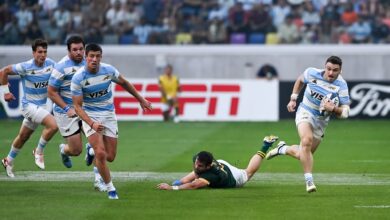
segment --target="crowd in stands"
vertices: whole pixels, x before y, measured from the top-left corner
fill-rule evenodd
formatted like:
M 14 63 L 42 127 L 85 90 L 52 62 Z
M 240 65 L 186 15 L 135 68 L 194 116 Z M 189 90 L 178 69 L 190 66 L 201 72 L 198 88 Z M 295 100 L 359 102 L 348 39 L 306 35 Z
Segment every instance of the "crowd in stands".
M 77 34 L 83 35 L 86 41 L 105 44 L 245 44 L 332 44 L 390 43 L 390 0 L 384 0 L 16 0 L 0 0 L 0 45 L 28 44 L 35 38 L 45 38 L 51 44 L 63 44 L 68 35 Z

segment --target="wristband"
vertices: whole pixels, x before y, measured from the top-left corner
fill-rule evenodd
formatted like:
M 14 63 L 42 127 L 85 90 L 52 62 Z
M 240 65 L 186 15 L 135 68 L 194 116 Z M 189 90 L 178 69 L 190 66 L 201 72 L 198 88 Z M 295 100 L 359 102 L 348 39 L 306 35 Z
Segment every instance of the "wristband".
M 172 190 L 179 190 L 179 186 L 172 186 Z
M 296 93 L 292 93 L 290 97 L 290 100 L 296 101 L 298 97 L 298 94 Z
M 1 84 L 0 89 L 4 94 L 10 93 L 10 91 L 8 85 L 2 85 Z
M 71 107 L 68 105 L 67 105 L 62 109 L 66 112 L 68 112 Z

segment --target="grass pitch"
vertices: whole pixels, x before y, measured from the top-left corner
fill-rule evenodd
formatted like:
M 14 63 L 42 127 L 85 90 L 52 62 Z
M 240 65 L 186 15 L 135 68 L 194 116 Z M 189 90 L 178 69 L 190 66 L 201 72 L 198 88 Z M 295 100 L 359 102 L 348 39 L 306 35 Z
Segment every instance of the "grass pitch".
M 201 150 L 212 151 L 216 158 L 226 160 L 243 169 L 247 164 L 249 159 L 258 149 L 264 135 L 275 134 L 288 143 L 297 143 L 298 138 L 293 120 L 257 123 L 249 122 L 220 123 L 202 122 L 165 123 L 159 122 L 119 122 L 120 133 L 117 158 L 110 166 L 120 199 L 116 201 L 109 201 L 105 193 L 95 192 L 92 186 L 92 168 L 85 166 L 83 156 L 73 158 L 73 169 L 67 169 L 61 164 L 58 147 L 62 139 L 58 133 L 48 145 L 45 152 L 46 171 L 40 171 L 35 167 L 31 153 L 39 138 L 39 129 L 29 141 L 15 160 L 15 173 L 17 177 L 13 180 L 6 178 L 4 170 L 0 170 L 0 219 L 197 219 L 201 218 L 236 219 L 388 219 L 390 215 L 390 138 L 389 133 L 390 121 L 383 120 L 371 121 L 348 120 L 344 121 L 338 120 L 331 121 L 326 133 L 325 139 L 314 156 L 315 163 L 314 174 L 318 192 L 311 194 L 306 194 L 300 162 L 288 157 L 278 157 L 264 163 L 252 181 L 248 182 L 244 188 L 232 189 L 181 191 L 161 191 L 154 189 L 158 182 L 170 182 L 190 171 L 192 155 Z M 21 121 L 3 120 L 0 124 L 0 156 L 4 157 L 8 153 L 10 144 L 18 131 Z

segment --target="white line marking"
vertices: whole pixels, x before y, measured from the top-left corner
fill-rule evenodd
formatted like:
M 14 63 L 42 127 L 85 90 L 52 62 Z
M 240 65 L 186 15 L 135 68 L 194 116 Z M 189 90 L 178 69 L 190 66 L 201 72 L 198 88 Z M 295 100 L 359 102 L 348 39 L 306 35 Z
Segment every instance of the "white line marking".
M 353 206 L 356 208 L 378 208 L 376 209 L 380 208 L 378 209 L 386 208 L 390 208 L 390 205 L 361 205 L 357 206 Z
M 82 171 L 84 172 L 76 171 L 21 171 L 15 172 L 16 178 L 8 178 L 2 171 L 0 174 L 0 181 L 64 181 L 73 182 L 71 181 L 86 182 L 93 181 L 94 177 L 93 172 Z M 315 183 L 325 185 L 390 185 L 390 174 L 346 174 L 318 173 L 314 175 Z M 182 177 L 188 173 L 180 173 L 140 172 L 111 172 L 114 181 L 171 181 Z M 298 173 L 263 173 L 259 172 L 250 180 L 267 184 L 294 185 L 303 183 L 304 179 L 302 174 Z

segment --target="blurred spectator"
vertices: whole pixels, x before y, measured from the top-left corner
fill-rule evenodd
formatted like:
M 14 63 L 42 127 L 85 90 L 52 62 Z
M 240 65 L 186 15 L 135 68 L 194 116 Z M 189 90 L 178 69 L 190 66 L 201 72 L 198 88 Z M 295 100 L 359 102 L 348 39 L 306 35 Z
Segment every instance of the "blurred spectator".
M 222 44 L 227 42 L 227 32 L 226 28 L 224 24 L 224 21 L 216 17 L 211 21 L 211 22 L 209 26 L 208 35 L 208 39 L 209 43 L 214 44 Z
M 259 70 L 257 73 L 257 78 L 262 79 L 268 79 L 266 80 L 277 79 L 278 77 L 278 73 L 276 69 L 273 65 L 269 64 L 264 64 Z
M 42 39 L 44 38 L 44 36 L 42 32 L 39 27 L 38 23 L 35 21 L 36 22 L 32 22 L 32 23 L 28 28 L 26 35 L 26 38 L 24 44 L 31 45 L 31 43 L 35 40 L 39 38 Z
M 370 39 L 371 31 L 371 27 L 369 23 L 362 18 L 359 18 L 357 22 L 355 22 L 348 28 L 348 32 L 351 37 L 352 41 L 352 43 L 359 44 L 364 43 L 368 43 Z
M 116 0 L 114 3 L 105 14 L 106 22 L 106 27 L 104 28 L 104 32 L 109 33 L 114 33 L 119 34 L 120 30 L 119 31 L 120 26 L 119 24 L 124 21 L 124 13 L 121 9 L 121 4 L 119 0 Z
M 204 20 L 199 16 L 192 16 L 192 22 L 193 26 L 191 30 L 192 40 L 193 43 L 196 44 L 204 44 L 208 43 L 208 25 L 206 21 Z
M 341 18 L 344 25 L 348 26 L 353 24 L 354 23 L 358 20 L 358 15 L 353 9 L 353 4 L 351 3 L 346 3 L 345 9 L 343 13 L 342 14 Z
M 266 34 L 270 28 L 271 24 L 272 26 L 272 21 L 270 16 L 268 12 L 267 12 L 262 4 L 255 4 L 252 8 L 248 13 L 249 31 L 252 33 L 261 33 Z
M 49 25 L 46 27 L 45 28 L 43 32 L 44 35 L 46 40 L 47 40 L 49 44 L 60 44 L 61 42 L 61 32 L 60 28 L 57 27 L 56 22 L 54 19 L 52 19 L 49 21 Z
M 246 33 L 247 31 L 247 13 L 243 10 L 243 6 L 242 3 L 238 2 L 229 10 L 228 29 L 229 35 L 233 33 Z
M 163 6 L 164 6 L 161 0 L 144 0 L 143 2 L 143 6 L 145 21 L 148 24 L 152 25 L 156 25 L 158 20 L 161 15 L 163 11 Z
M 143 16 L 140 20 L 139 24 L 135 26 L 133 33 L 137 38 L 137 42 L 140 44 L 147 44 L 148 42 L 148 38 L 150 33 L 152 32 L 153 28 L 151 25 L 147 24 L 144 17 Z
M 311 2 L 306 2 L 304 5 L 304 9 L 302 13 L 302 21 L 304 25 L 317 25 L 319 24 L 321 20 L 320 21 L 320 16 L 318 12 L 316 11 Z
M 290 15 L 289 14 L 286 18 L 284 23 L 279 26 L 278 31 L 279 42 L 283 44 L 291 44 L 298 43 L 299 41 L 300 36 L 299 35 L 299 31 L 297 27 L 293 22 L 293 17 Z
M 72 9 L 71 12 L 71 19 L 68 26 L 68 32 L 79 33 L 77 34 L 82 34 L 84 28 L 83 23 L 83 15 L 81 11 L 81 7 L 80 4 L 74 4 Z
M 3 31 L 2 41 L 4 41 L 2 43 L 9 45 L 21 44 L 25 41 L 24 40 L 20 34 L 19 26 L 18 25 L 18 21 L 16 17 L 14 16 L 12 16 L 11 21 L 5 24 Z
M 28 9 L 26 4 L 22 1 L 20 4 L 20 8 L 19 11 L 17 11 L 15 15 L 17 19 L 17 23 L 19 30 L 20 34 L 21 34 L 23 39 L 24 39 L 28 29 L 28 25 L 29 27 L 33 20 L 33 12 Z
M 388 43 L 390 33 L 390 29 L 387 25 L 382 22 L 382 18 L 380 17 L 376 17 L 374 22 L 372 25 L 372 42 L 376 44 L 381 43 Z
M 60 41 L 61 43 L 64 42 L 67 32 L 68 25 L 69 25 L 71 21 L 70 12 L 62 6 L 59 6 L 53 15 L 53 19 L 55 20 L 56 24 L 60 31 Z
M 121 34 L 132 34 L 133 32 L 134 27 L 139 23 L 139 19 L 140 19 L 139 15 L 135 10 L 135 8 L 133 4 L 127 4 L 123 6 L 124 8 L 123 20 L 121 23 Z
M 51 17 L 55 10 L 58 6 L 58 0 L 39 0 L 38 4 L 40 9 L 39 11 L 38 18 L 41 19 L 49 19 L 49 17 Z
M 273 21 L 273 25 L 277 28 L 281 25 L 282 25 L 285 20 L 286 16 L 291 13 L 291 8 L 286 2 L 286 0 L 277 0 L 277 4 L 273 6 L 272 5 L 271 13 Z

